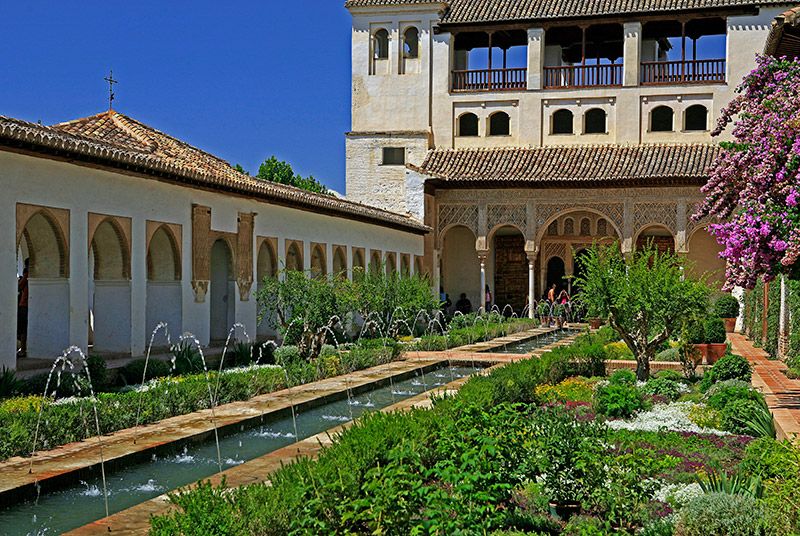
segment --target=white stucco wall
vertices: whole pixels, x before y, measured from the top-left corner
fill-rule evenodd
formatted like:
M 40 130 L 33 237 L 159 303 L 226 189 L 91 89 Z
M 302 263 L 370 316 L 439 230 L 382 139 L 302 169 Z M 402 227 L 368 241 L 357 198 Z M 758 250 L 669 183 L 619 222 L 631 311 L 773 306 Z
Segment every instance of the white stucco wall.
M 68 209 L 70 214 L 69 235 L 68 325 L 59 329 L 68 331 L 68 342 L 86 349 L 88 343 L 89 275 L 88 213 L 94 213 L 131 218 L 131 278 L 124 286 L 100 283 L 95 288 L 95 329 L 102 332 L 98 343 L 123 352 L 122 340 L 127 340 L 126 351 L 139 355 L 143 353 L 159 308 L 151 305 L 154 299 L 181 303 L 180 328 L 172 326 L 171 333 L 192 332 L 204 345 L 209 342 L 210 298 L 198 304 L 191 286 L 191 209 L 193 203 L 212 207 L 212 230 L 237 233 L 239 213 L 255 213 L 252 274 L 256 275 L 257 237 L 278 237 L 278 266 L 284 265 L 285 239 L 302 240 L 306 251 L 311 243 L 346 245 L 350 259 L 350 248 L 364 248 L 415 256 L 423 255 L 423 236 L 366 223 L 270 204 L 254 199 L 189 188 L 154 180 L 80 166 L 38 157 L 0 151 L 0 205 L 5 223 L 0 226 L 0 250 L 9 253 L 0 257 L 0 364 L 15 369 L 17 281 L 16 230 L 14 219 L 17 203 Z M 182 225 L 182 280 L 161 297 L 153 286 L 148 294 L 146 275 L 146 224 L 148 220 Z M 237 287 L 230 294 L 235 320 L 245 325 L 251 337 L 256 333 L 255 282 L 249 300 L 242 301 Z M 54 341 L 47 351 L 60 345 L 63 336 L 54 334 Z M 114 303 L 110 315 L 100 314 L 109 304 Z M 163 313 L 178 322 L 176 310 Z M 303 260 L 308 264 L 309 256 L 307 250 Z

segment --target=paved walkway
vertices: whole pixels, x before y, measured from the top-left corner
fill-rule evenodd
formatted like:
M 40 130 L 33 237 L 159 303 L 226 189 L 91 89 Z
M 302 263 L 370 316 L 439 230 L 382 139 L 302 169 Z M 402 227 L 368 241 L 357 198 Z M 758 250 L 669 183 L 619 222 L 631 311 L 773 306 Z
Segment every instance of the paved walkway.
M 753 366 L 753 385 L 762 391 L 775 418 L 779 439 L 787 438 L 800 442 L 800 380 L 788 379 L 784 373 L 786 366 L 783 362 L 776 360 L 770 360 L 768 354 L 762 349 L 755 347 L 752 342 L 739 333 L 728 335 L 733 352 L 746 358 Z

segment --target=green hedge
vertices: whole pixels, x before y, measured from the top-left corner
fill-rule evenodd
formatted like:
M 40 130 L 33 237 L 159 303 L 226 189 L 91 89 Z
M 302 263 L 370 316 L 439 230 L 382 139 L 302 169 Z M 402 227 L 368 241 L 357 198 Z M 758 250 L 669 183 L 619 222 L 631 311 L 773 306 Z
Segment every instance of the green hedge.
M 767 335 L 764 341 L 764 348 L 770 355 L 774 357 L 778 355 L 778 344 L 780 333 L 780 304 L 781 284 L 778 278 L 769 283 L 768 298 L 769 302 L 767 312 Z
M 43 404 L 36 448 L 42 450 L 95 436 L 96 432 L 91 401 L 86 398 L 66 399 L 55 402 L 37 396 L 20 399 L 8 399 L 0 404 L 0 459 L 16 456 L 29 456 L 33 447 L 33 439 L 40 408 Z M 105 434 L 135 426 L 137 411 L 141 400 L 140 425 L 209 408 L 209 384 L 204 373 L 189 376 L 161 379 L 146 385 L 146 391 L 129 391 L 117 393 L 102 393 L 97 396 L 97 409 L 101 432 Z M 209 372 L 210 385 L 214 388 L 219 380 L 218 405 L 244 400 L 282 388 L 285 382 L 283 370 L 276 367 L 258 367 L 260 368 L 226 371 L 221 374 Z
M 538 321 L 527 319 L 517 319 L 513 320 L 486 324 L 479 322 L 471 326 L 452 329 L 445 335 L 426 335 L 408 347 L 408 351 L 440 351 L 485 341 L 538 327 Z

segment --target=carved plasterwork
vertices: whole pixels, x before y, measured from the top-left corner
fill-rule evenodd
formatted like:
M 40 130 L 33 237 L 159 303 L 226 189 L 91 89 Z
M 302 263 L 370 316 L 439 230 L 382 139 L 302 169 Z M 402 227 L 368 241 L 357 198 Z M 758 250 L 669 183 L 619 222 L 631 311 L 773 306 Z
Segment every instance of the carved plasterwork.
M 624 203 L 609 203 L 583 202 L 577 200 L 573 202 L 567 202 L 548 204 L 537 204 L 537 210 L 538 224 L 542 226 L 555 216 L 578 210 L 584 209 L 596 212 L 610 221 L 619 229 L 624 229 Z
M 566 259 L 567 249 L 567 245 L 562 242 L 547 242 L 542 245 L 542 260 L 546 263 L 550 259 L 557 256 L 562 259 Z
M 510 225 L 515 227 L 523 233 L 526 233 L 527 219 L 527 206 L 524 204 L 489 204 L 487 208 L 487 228 L 491 230 L 503 225 Z
M 478 207 L 474 204 L 441 204 L 438 208 L 438 222 L 437 231 L 440 233 L 450 226 L 455 225 L 462 225 L 472 230 L 477 236 L 478 232 Z
M 651 225 L 660 225 L 665 227 L 674 235 L 678 233 L 677 216 L 677 203 L 665 203 L 649 202 L 647 203 L 636 203 L 634 207 L 634 229 L 638 232 Z

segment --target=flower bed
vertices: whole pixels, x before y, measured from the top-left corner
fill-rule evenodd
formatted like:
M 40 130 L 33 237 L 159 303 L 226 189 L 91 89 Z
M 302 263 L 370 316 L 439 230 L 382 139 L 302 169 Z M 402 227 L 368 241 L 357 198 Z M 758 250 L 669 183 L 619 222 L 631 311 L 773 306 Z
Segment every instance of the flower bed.
M 636 391 L 646 407 L 635 417 L 617 421 L 591 411 L 586 400 L 588 379 L 568 379 L 570 362 L 560 352 L 514 363 L 468 382 L 456 396 L 438 400 L 433 408 L 402 413 L 371 414 L 335 438 L 333 445 L 322 450 L 317 460 L 303 459 L 272 474 L 270 485 L 252 485 L 230 490 L 204 484 L 195 490 L 171 496 L 177 510 L 152 520 L 152 534 L 435 534 L 484 533 L 670 535 L 701 536 L 704 528 L 717 526 L 700 520 L 707 515 L 726 528 L 737 527 L 735 532 L 711 532 L 717 534 L 791 534 L 799 528 L 797 513 L 786 506 L 800 500 L 800 451 L 767 438 L 759 440 L 697 425 L 690 419 L 692 407 L 706 405 L 695 385 L 690 393 L 678 393 L 682 400 L 672 404 L 648 394 L 625 374 L 615 373 L 606 384 Z M 747 495 L 750 484 L 763 477 L 763 491 Z M 652 424 L 645 430 L 633 424 L 646 417 Z M 582 513 L 566 518 L 565 505 Z M 741 481 L 727 480 L 741 470 Z M 592 388 L 593 398 L 604 383 Z M 726 485 L 731 493 L 719 493 Z

